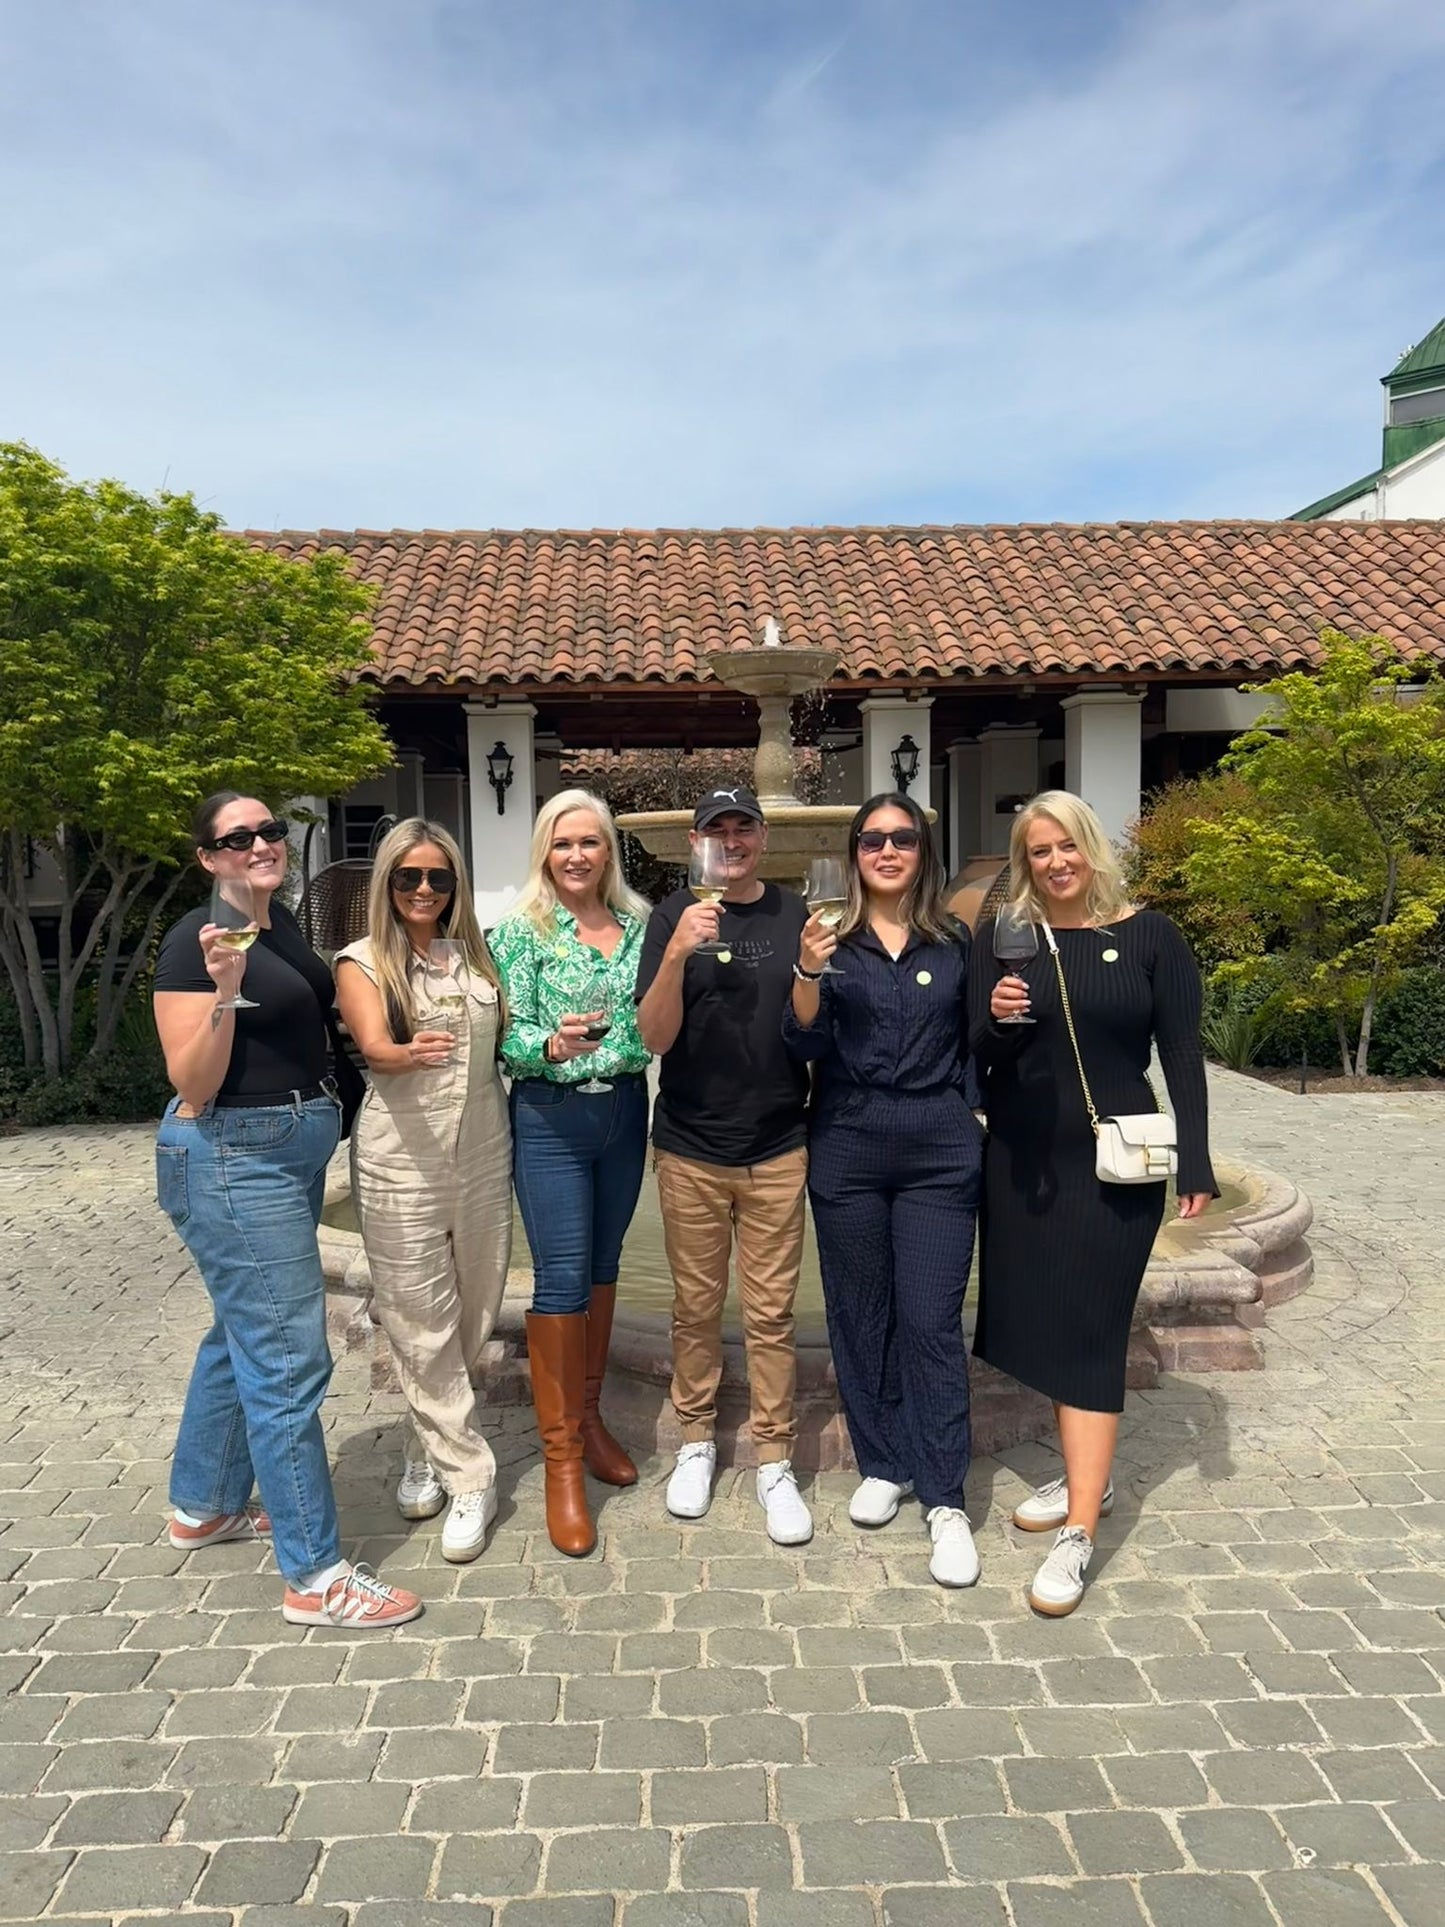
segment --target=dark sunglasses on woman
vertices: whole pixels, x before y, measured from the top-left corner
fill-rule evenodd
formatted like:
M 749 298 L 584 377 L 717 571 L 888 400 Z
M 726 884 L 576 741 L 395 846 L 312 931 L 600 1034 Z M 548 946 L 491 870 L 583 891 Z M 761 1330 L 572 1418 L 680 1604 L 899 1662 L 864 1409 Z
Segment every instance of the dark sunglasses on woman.
M 212 852 L 224 850 L 243 852 L 249 850 L 258 837 L 272 845 L 283 843 L 289 832 L 289 824 L 286 819 L 276 818 L 267 821 L 253 828 L 239 828 L 214 838 L 200 846 Z
M 874 854 L 879 853 L 890 842 L 898 852 L 910 852 L 918 849 L 920 842 L 919 832 L 914 827 L 888 831 L 865 830 L 858 837 L 858 849 Z
M 410 866 L 400 866 L 391 873 L 390 881 L 392 889 L 404 893 L 418 890 L 424 879 L 432 891 L 439 895 L 452 895 L 456 889 L 457 879 L 455 872 L 445 868 L 425 868 Z

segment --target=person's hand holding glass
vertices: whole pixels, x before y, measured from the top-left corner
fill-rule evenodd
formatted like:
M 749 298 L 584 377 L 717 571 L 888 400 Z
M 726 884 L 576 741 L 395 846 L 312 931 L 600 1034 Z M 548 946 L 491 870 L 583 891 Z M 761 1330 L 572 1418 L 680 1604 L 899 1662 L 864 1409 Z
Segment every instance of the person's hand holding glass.
M 258 908 L 252 884 L 243 877 L 214 875 L 208 928 L 200 933 L 208 972 L 217 986 L 217 1010 L 258 1008 L 257 1002 L 242 994 L 241 985 L 247 954 L 259 934 Z
M 612 1026 L 614 1015 L 614 991 L 612 983 L 605 972 L 598 972 L 589 980 L 584 993 L 586 1027 L 582 1034 L 586 1042 L 594 1047 L 607 1036 Z M 580 1092 L 590 1094 L 604 1094 L 614 1089 L 611 1084 L 598 1078 L 595 1074 L 576 1087 Z
M 690 854 L 688 886 L 696 901 L 709 906 L 720 906 L 729 882 L 729 872 L 723 837 L 701 835 L 696 838 Z M 693 955 L 720 955 L 726 948 L 718 939 L 714 938 L 696 944 Z
M 841 859 L 833 856 L 815 858 L 810 865 L 805 894 L 810 916 L 802 934 L 802 968 L 817 969 L 821 975 L 844 975 L 829 960 L 836 945 L 835 932 L 846 910 L 847 890 L 845 867 Z
M 996 917 L 993 934 L 993 954 L 1000 962 L 1022 964 L 1036 956 L 1038 949 L 1038 932 L 1033 920 L 1012 904 L 1003 904 Z M 1001 1024 L 1031 1024 L 1037 1021 L 1029 1012 L 1030 997 L 1027 982 L 1018 973 L 1005 973 L 995 984 L 990 1003 L 991 1015 Z

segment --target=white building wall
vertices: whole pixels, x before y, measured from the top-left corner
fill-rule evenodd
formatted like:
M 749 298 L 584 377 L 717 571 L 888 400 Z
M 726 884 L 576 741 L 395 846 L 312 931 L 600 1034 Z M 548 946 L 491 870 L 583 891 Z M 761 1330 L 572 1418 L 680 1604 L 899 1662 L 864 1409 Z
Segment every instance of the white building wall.
M 534 739 L 535 707 L 529 703 L 489 704 L 466 703 L 471 872 L 477 913 L 485 929 L 499 920 L 525 880 L 533 825 L 537 808 Z M 512 753 L 512 783 L 500 799 L 488 778 L 487 757 L 499 741 Z
M 1439 442 L 1386 472 L 1372 488 L 1320 516 L 1321 520 L 1366 521 L 1381 519 L 1445 519 L 1445 442 Z
M 1107 834 L 1117 842 L 1123 839 L 1130 825 L 1139 815 L 1141 803 L 1141 697 L 1117 689 L 1082 692 L 1064 700 L 1066 788 L 1083 798 L 1097 813 Z
M 932 754 L 930 720 L 932 698 L 879 697 L 866 699 L 859 705 L 863 723 L 862 753 L 864 788 L 859 800 L 897 788 L 891 764 L 892 754 L 906 733 L 919 750 L 918 772 L 907 793 L 926 811 L 932 808 L 930 770 Z

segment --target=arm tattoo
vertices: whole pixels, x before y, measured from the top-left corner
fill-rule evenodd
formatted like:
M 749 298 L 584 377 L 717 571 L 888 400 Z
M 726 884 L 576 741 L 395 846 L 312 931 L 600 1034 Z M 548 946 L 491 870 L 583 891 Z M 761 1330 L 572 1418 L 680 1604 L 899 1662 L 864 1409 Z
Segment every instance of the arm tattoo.
M 219 1030 L 223 1019 L 223 1012 L 221 1008 L 214 1008 L 211 1014 L 210 1026 L 213 1033 Z

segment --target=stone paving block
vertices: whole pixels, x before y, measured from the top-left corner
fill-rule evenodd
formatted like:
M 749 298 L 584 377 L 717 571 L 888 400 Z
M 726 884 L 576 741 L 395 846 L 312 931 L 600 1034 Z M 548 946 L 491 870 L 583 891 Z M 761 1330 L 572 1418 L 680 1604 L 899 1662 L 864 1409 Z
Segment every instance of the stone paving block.
M 1311 1869 L 1264 1875 L 1263 1886 L 1285 1927 L 1383 1927 L 1389 1917 L 1359 1873 L 1341 1869 Z
M 740 1893 L 672 1893 L 638 1896 L 627 1901 L 623 1913 L 624 1927 L 749 1927 L 749 1903 Z M 766 1919 L 760 1903 L 771 1896 L 759 1895 L 759 1923 Z M 860 1927 L 873 1927 L 871 1905 L 866 1920 Z
M 407 1831 L 418 1834 L 446 1835 L 455 1832 L 490 1831 L 514 1826 L 523 1791 L 522 1780 L 489 1778 L 447 1780 L 420 1787 L 406 1824 Z M 407 1788 L 397 1789 L 404 1797 Z
M 1267 1813 L 1238 1808 L 1186 1810 L 1177 1815 L 1178 1828 L 1188 1850 L 1200 1867 L 1213 1870 L 1254 1871 L 1288 1866 L 1292 1856 L 1278 1829 Z
M 1437 1651 L 1445 1646 L 1445 1618 L 1435 1612 L 1412 1608 L 1377 1607 L 1356 1609 L 1348 1616 L 1365 1640 L 1371 1647 L 1409 1651 Z
M 215 1850 L 196 1891 L 196 1901 L 202 1905 L 288 1904 L 299 1900 L 307 1887 L 321 1851 L 320 1842 L 310 1837 L 282 1840 L 225 1842 Z
M 1304 1706 L 1281 1700 L 1253 1702 L 1223 1702 L 1216 1710 L 1219 1721 L 1238 1745 L 1254 1748 L 1270 1748 L 1321 1743 L 1321 1731 Z
M 1113 1806 L 1112 1794 L 1098 1764 L 1091 1759 L 1031 1759 L 1005 1760 L 1003 1770 L 1012 1805 L 1024 1813 L 1060 1813 L 1075 1809 L 1106 1808 Z
M 1155 1927 L 1277 1927 L 1261 1889 L 1247 1876 L 1230 1873 L 1146 1875 L 1140 1882 L 1140 1891 Z
M 617 1672 L 622 1673 L 680 1670 L 702 1664 L 703 1633 L 678 1631 L 624 1635 L 617 1644 Z M 710 1643 L 720 1635 L 711 1630 L 706 1636 Z
M 493 1899 L 530 1892 L 536 1888 L 541 1861 L 541 1842 L 536 1836 L 523 1833 L 496 1833 L 476 1836 L 454 1836 L 444 1843 L 435 1881 L 436 1895 L 443 1899 Z
M 349 1733 L 358 1730 L 366 1719 L 371 1693 L 366 1686 L 334 1685 L 297 1687 L 287 1692 L 275 1718 L 274 1729 L 277 1733 Z M 373 1719 L 372 1724 L 384 1724 Z
M 495 1917 L 491 1909 L 473 1902 L 461 1903 L 414 1901 L 386 1901 L 363 1905 L 355 1910 L 352 1927 L 491 1927 Z M 297 1921 L 296 1927 L 309 1927 L 307 1922 Z M 243 1927 L 251 1927 L 251 1923 L 243 1921 Z
M 777 1668 L 769 1676 L 769 1687 L 772 1704 L 780 1710 L 793 1713 L 838 1712 L 858 1708 L 861 1698 L 858 1676 L 853 1670 L 844 1668 L 789 1668 Z
M 596 1720 L 622 1716 L 644 1716 L 652 1712 L 655 1687 L 653 1678 L 645 1674 L 599 1676 L 583 1676 L 566 1680 L 562 1717 L 569 1722 Z M 515 1717 L 525 1718 L 538 1716 L 522 1714 Z
M 930 1762 L 962 1760 L 1020 1754 L 1026 1750 L 1013 1714 L 1003 1710 L 977 1710 L 966 1708 L 927 1710 L 915 1714 L 914 1725 L 923 1757 Z M 1033 1715 L 1020 1713 L 1019 1721 Z
M 326 1901 L 357 1901 L 391 1899 L 420 1899 L 427 1895 L 437 1848 L 436 1842 L 428 1838 L 399 1835 L 382 1838 L 342 1840 L 326 1847 L 315 1887 L 315 1898 Z
M 651 1776 L 650 1809 L 652 1824 L 658 1827 L 681 1826 L 728 1822 L 760 1823 L 768 1818 L 768 1788 L 765 1768 L 756 1765 L 726 1769 L 710 1768 L 655 1773 Z M 811 1769 L 781 1769 L 779 1773 L 802 1773 Z M 897 1810 L 891 1802 L 888 1811 Z
M 555 1676 L 520 1675 L 477 1681 L 467 1692 L 463 1719 L 469 1724 L 549 1723 L 557 1718 L 561 1702 L 561 1681 Z M 433 1721 L 410 1719 L 399 1723 L 408 1726 L 445 1727 L 453 1724 L 453 1713 Z M 392 1725 L 377 1708 L 367 1723 L 382 1726 Z M 417 1682 L 422 1687 L 442 1682 Z
M 46 1907 L 75 1856 L 67 1852 L 13 1852 L 0 1854 L 0 1921 L 28 1921 L 39 1915 Z
M 898 1818 L 899 1810 L 898 1796 L 890 1770 L 885 1765 L 814 1765 L 777 1768 L 775 1776 L 779 1818 L 784 1821 L 880 1818 Z
M 436 1671 L 441 1677 L 469 1679 L 519 1673 L 523 1667 L 526 1649 L 520 1641 L 485 1638 L 440 1640 L 436 1648 Z M 423 1623 L 432 1616 L 428 1612 Z
M 483 1771 L 494 1736 L 486 1729 L 457 1730 L 433 1734 L 413 1728 L 393 1735 L 385 1743 L 385 1750 L 374 1769 L 374 1777 L 383 1780 L 399 1780 L 416 1783 L 455 1777 L 473 1777 Z
M 803 1729 L 799 1722 L 778 1712 L 720 1717 L 712 1721 L 708 1729 L 708 1756 L 710 1765 L 721 1766 L 753 1763 L 798 1763 L 804 1758 Z
M 68 1712 L 66 1702 L 53 1696 L 28 1697 L 12 1694 L 0 1703 L 0 1745 L 42 1742 L 53 1735 L 56 1744 L 79 1738 L 108 1737 L 104 1722 L 78 1720 L 72 1723 L 70 1731 L 64 1735 L 58 1730 L 72 1712 L 82 1711 L 90 1702 L 82 1700 L 73 1703 Z M 104 1696 L 103 1706 L 109 1706 L 126 1696 Z M 90 1733 L 80 1730 L 85 1725 L 99 1725 L 99 1731 Z
M 235 1917 L 240 1927 L 345 1927 L 346 1910 L 340 1907 L 307 1905 L 295 1906 L 279 1904 L 243 1907 Z M 188 1914 L 175 1918 L 174 1927 L 192 1927 L 193 1917 Z M 157 1927 L 151 1917 L 145 1917 L 144 1927 Z M 220 1921 L 228 1916 L 208 1915 L 204 1919 Z M 133 1927 L 143 1927 L 138 1916 Z
M 1385 1815 L 1414 1851 L 1426 1860 L 1445 1862 L 1445 1801 L 1438 1799 L 1422 1799 L 1415 1801 L 1394 1802 L 1383 1809 Z M 1353 1859 L 1384 1861 L 1400 1857 L 1396 1851 L 1381 1851 L 1370 1855 L 1349 1856 Z
M 131 1651 L 56 1655 L 44 1658 L 29 1680 L 26 1694 L 125 1694 L 139 1687 L 156 1665 L 159 1655 L 152 1651 Z
M 907 1717 L 903 1713 L 866 1711 L 811 1715 L 807 1720 L 806 1757 L 813 1765 L 887 1765 L 916 1756 L 913 1736 Z
M 897 1767 L 896 1774 L 909 1819 L 953 1818 L 968 1814 L 1004 1812 L 1005 1794 L 998 1767 L 993 1761 L 980 1760 L 941 1765 L 910 1764 Z
M 67 1803 L 62 1796 L 40 1797 L 32 1795 L 25 1798 L 10 1796 L 0 1797 L 0 1854 L 39 1848 L 59 1817 L 66 1811 Z
M 1114 1756 L 1104 1762 L 1106 1776 L 1119 1804 L 1127 1808 L 1168 1809 L 1201 1804 L 1208 1800 L 1209 1790 L 1197 1765 L 1186 1754 L 1155 1754 L 1140 1757 Z
M 1424 1778 L 1408 1754 L 1395 1749 L 1379 1749 L 1354 1752 L 1336 1750 L 1315 1752 L 1313 1760 L 1340 1799 L 1372 1802 L 1407 1801 L 1423 1797 Z
M 997 1890 L 988 1887 L 948 1888 L 903 1887 L 886 1889 L 881 1897 L 885 1927 L 1002 1927 L 1006 1919 L 1002 1897 Z M 859 1917 L 861 1927 L 868 1917 Z
M 291 1830 L 294 1835 L 307 1840 L 330 1840 L 345 1837 L 397 1833 L 410 1798 L 410 1788 L 396 1782 L 342 1783 L 311 1787 L 302 1796 Z
M 1145 1660 L 1142 1671 L 1160 1700 L 1190 1703 L 1256 1699 L 1258 1695 L 1257 1687 L 1240 1658 L 1225 1654 L 1198 1655 Z
M 612 1896 L 573 1894 L 561 1899 L 514 1899 L 505 1903 L 500 1916 L 503 1927 L 613 1927 L 614 1909 Z
M 1044 1663 L 1040 1669 L 1046 1688 L 1058 1705 L 1101 1705 L 1110 1707 L 1151 1702 L 1153 1695 L 1140 1669 L 1132 1660 L 1120 1658 L 1091 1658 L 1078 1660 L 1068 1659 Z
M 39 1786 L 47 1770 L 59 1755 L 59 1749 L 52 1745 L 30 1744 L 10 1744 L 0 1748 L 0 1793 L 26 1795 Z
M 1347 1690 L 1344 1682 L 1336 1672 L 1331 1658 L 1321 1654 L 1302 1654 L 1253 1650 L 1243 1656 L 1247 1667 L 1261 1689 L 1267 1694 L 1292 1697 L 1335 1695 Z
M 351 1734 L 324 1733 L 303 1735 L 291 1741 L 285 1752 L 285 1774 L 288 1779 L 303 1783 L 368 1780 L 377 1768 L 385 1741 L 379 1733 L 362 1732 Z
M 81 1797 L 72 1804 L 57 1829 L 52 1843 L 56 1846 L 128 1845 L 161 1842 L 182 1802 L 182 1793 L 174 1791 L 95 1794 Z
M 1075 1868 L 1061 1832 L 1054 1821 L 1040 1817 L 1007 1815 L 967 1817 L 945 1824 L 943 1831 L 953 1867 L 959 1877 L 966 1880 L 999 1881 L 1051 1875 L 1073 1875 Z
M 790 1667 L 795 1663 L 796 1651 L 793 1635 L 783 1628 L 716 1628 L 703 1634 L 706 1645 L 706 1663 L 711 1666 Z
M 694 1672 L 674 1672 L 663 1676 L 658 1685 L 658 1707 L 664 1716 L 733 1714 L 766 1709 L 769 1702 L 768 1677 L 759 1670 L 740 1669 L 710 1669 Z
M 1103 1629 L 1111 1645 L 1122 1654 L 1136 1658 L 1189 1655 L 1201 1651 L 1202 1627 L 1198 1629 L 1189 1619 L 1176 1615 L 1140 1615 L 1136 1617 L 1111 1616 L 1103 1621 Z
M 593 1771 L 589 1773 L 535 1773 L 525 1782 L 525 1825 L 530 1828 L 552 1828 L 575 1825 L 638 1824 L 641 1809 L 642 1779 L 639 1773 Z
M 1407 1744 L 1418 1739 L 1418 1730 L 1404 1710 L 1395 1700 L 1381 1697 L 1317 1700 L 1308 1702 L 1306 1708 L 1332 1745 L 1354 1748 L 1363 1748 Z
M 951 1620 L 938 1623 L 905 1625 L 900 1632 L 906 1660 L 913 1663 L 948 1662 L 981 1670 L 985 1667 L 1002 1671 L 992 1657 L 992 1648 L 982 1625 Z
M 667 1886 L 671 1853 L 670 1837 L 664 1831 L 627 1828 L 613 1828 L 594 1831 L 556 1833 L 547 1847 L 543 1882 L 550 1893 L 654 1891 Z
M 572 1633 L 540 1636 L 531 1641 L 527 1662 L 528 1672 L 556 1675 L 605 1674 L 611 1672 L 619 1641 L 613 1637 Z
M 233 1839 L 279 1837 L 297 1800 L 298 1788 L 289 1785 L 263 1787 L 221 1786 L 199 1788 L 190 1795 L 179 1823 L 186 1842 L 219 1842 Z
M 1129 1751 L 1122 1724 L 1130 1709 L 1113 1712 L 1092 1709 L 1039 1708 L 1019 1710 L 1016 1724 L 1032 1752 L 1045 1756 L 1072 1756 L 1105 1755 Z M 1158 1716 L 1161 1709 L 1138 1709 L 1140 1716 Z M 1006 1751 L 1023 1752 L 1025 1747 L 1018 1745 Z M 919 1715 L 920 1724 L 928 1716 Z
M 1439 1927 L 1441 1869 L 1435 1865 L 1412 1866 L 1383 1866 L 1375 1870 L 1375 1877 L 1406 1927 Z
M 1134 1927 L 1144 1919 L 1137 1897 L 1126 1881 L 1084 1879 L 1063 1886 L 1010 1882 L 1007 1894 L 1016 1927 Z
M 74 1743 L 56 1758 L 45 1778 L 45 1792 L 145 1788 L 158 1784 L 176 1755 L 176 1748 L 163 1742 L 121 1740 Z
M 156 1691 L 179 1694 L 228 1688 L 236 1685 L 248 1663 L 244 1652 L 202 1648 L 193 1648 L 160 1656 L 147 1679 L 147 1687 Z M 252 1679 L 251 1684 L 262 1684 Z
M 947 1880 L 947 1870 L 934 1826 L 919 1822 L 885 1821 L 844 1822 L 820 1821 L 802 1823 L 797 1830 L 802 1854 L 805 1886 L 880 1884 Z M 988 1821 L 955 1823 L 962 1826 L 998 1824 Z
M 587 1768 L 593 1764 L 597 1754 L 599 1728 L 596 1724 L 559 1725 L 519 1724 L 502 1726 L 496 1733 L 493 1766 L 498 1773 Z M 604 1758 L 602 1765 L 647 1765 L 667 1762 Z M 628 1727 L 647 1725 L 671 1725 L 676 1723 L 635 1721 L 625 1723 Z M 613 1723 L 607 1730 L 610 1741 L 616 1728 L 624 1723 Z M 701 1727 L 697 1752 L 701 1753 Z
M 172 1906 L 185 1901 L 195 1887 L 207 1857 L 203 1850 L 189 1846 L 146 1846 L 81 1849 L 67 1874 L 56 1907 L 62 1913 Z
M 1408 1859 L 1408 1855 L 1375 1807 L 1361 1803 L 1347 1803 L 1336 1805 L 1313 1805 L 1299 1808 L 1281 1807 L 1273 1815 L 1293 1847 L 1302 1853 L 1304 1860 L 1326 1866 L 1361 1864 Z
M 1175 1870 L 1183 1866 L 1183 1856 L 1163 1820 L 1155 1812 L 1115 1812 L 1069 1813 L 1066 1824 L 1080 1865 L 1088 1875 L 1134 1875 Z
M 244 1738 L 198 1739 L 182 1743 L 163 1774 L 166 1784 L 180 1786 L 266 1784 L 273 1776 L 284 1742 L 275 1738 Z
M 1204 1755 L 1199 1763 L 1216 1795 L 1225 1806 L 1254 1806 L 1293 1805 L 1314 1801 L 1329 1802 L 1332 1792 L 1311 1759 L 1306 1754 L 1281 1751 L 1246 1752 L 1240 1751 Z
M 924 1664 L 863 1668 L 862 1675 L 864 1698 L 872 1706 L 920 1708 L 948 1706 L 952 1698 L 948 1677 L 943 1668 Z

